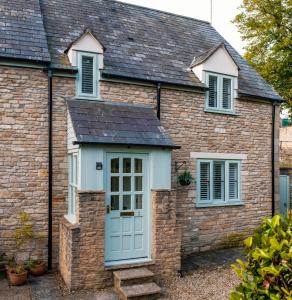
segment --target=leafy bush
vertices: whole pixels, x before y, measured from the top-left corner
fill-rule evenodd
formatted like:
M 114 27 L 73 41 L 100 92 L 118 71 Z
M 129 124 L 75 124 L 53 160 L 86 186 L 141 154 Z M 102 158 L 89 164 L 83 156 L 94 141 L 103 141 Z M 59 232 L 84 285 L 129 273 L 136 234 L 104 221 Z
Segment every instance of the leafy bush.
M 270 219 L 264 219 L 262 223 L 252 236 L 247 238 L 244 242 L 247 250 L 247 262 L 237 259 L 237 265 L 232 265 L 242 281 L 230 295 L 230 300 L 266 300 L 264 299 L 278 300 L 283 299 L 288 300 L 292 300 L 292 214 L 290 213 L 288 217 L 277 215 Z

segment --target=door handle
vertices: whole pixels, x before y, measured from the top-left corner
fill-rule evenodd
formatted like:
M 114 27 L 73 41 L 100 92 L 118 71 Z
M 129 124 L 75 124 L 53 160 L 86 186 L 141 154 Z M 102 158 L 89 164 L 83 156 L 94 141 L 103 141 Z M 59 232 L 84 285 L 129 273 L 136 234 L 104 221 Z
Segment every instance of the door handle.
M 109 214 L 110 212 L 110 205 L 107 205 L 106 208 L 106 213 Z

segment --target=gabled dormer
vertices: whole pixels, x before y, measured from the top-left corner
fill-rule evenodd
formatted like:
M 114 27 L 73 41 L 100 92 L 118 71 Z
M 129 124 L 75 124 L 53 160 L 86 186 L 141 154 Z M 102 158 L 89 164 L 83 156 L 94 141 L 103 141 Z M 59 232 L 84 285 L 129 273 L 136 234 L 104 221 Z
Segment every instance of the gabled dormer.
M 205 106 L 205 110 L 209 111 L 227 113 L 235 113 L 235 98 L 237 97 L 239 68 L 223 43 L 221 43 L 196 57 L 195 57 L 191 65 L 191 69 L 196 75 L 208 88 L 206 95 Z
M 99 90 L 100 70 L 103 69 L 103 56 L 105 49 L 103 46 L 89 29 L 88 29 L 69 46 L 65 52 L 68 56 L 71 65 L 78 68 L 78 73 L 76 81 L 76 97 L 83 99 L 95 100 L 99 98 Z

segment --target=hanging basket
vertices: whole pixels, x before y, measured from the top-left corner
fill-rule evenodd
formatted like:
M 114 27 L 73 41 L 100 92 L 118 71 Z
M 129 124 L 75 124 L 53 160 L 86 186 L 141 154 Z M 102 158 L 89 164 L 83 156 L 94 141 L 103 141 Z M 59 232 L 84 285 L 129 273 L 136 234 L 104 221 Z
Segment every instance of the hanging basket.
M 183 186 L 187 186 L 191 184 L 191 180 L 188 180 L 183 179 L 179 180 L 180 185 Z

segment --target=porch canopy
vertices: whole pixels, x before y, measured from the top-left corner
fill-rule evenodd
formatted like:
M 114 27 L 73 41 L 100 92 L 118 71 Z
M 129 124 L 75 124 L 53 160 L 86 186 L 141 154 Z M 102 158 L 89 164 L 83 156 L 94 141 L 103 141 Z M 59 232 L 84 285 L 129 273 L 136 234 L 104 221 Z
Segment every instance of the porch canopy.
M 105 102 L 99 101 L 69 100 L 67 104 L 69 115 L 71 119 L 75 135 L 75 139 L 74 144 L 101 144 L 130 146 L 131 145 L 144 146 L 161 147 L 173 149 L 181 148 L 175 144 L 167 133 L 157 117 L 155 112 L 151 106 L 123 103 Z

